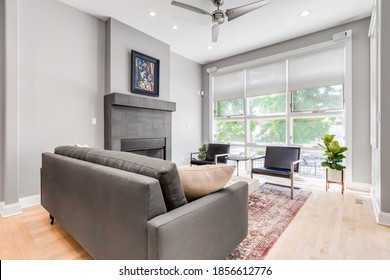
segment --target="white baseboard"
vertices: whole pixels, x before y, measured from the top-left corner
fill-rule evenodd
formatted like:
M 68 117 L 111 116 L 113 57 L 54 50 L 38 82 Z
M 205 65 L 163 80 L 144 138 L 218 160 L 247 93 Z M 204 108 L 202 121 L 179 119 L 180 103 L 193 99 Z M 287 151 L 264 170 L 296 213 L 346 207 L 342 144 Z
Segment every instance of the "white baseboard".
M 5 204 L 4 202 L 0 202 L 0 213 L 3 218 L 4 218 L 16 215 L 21 214 L 23 208 L 26 208 L 40 204 L 40 195 L 34 195 L 32 196 L 20 198 L 19 202 L 11 204 Z
M 377 223 L 382 225 L 389 226 L 390 226 L 390 213 L 384 212 L 381 211 L 377 201 L 374 196 L 372 192 L 371 194 L 371 198 L 374 212 Z
M 382 225 L 389 226 L 390 226 L 390 213 L 382 212 L 380 212 L 378 216 L 378 218 L 377 222 Z
M 26 208 L 34 206 L 39 205 L 41 201 L 41 196 L 39 195 L 34 195 L 32 196 L 20 198 L 20 203 L 22 207 L 22 208 Z
M 356 191 L 367 192 L 369 193 L 371 191 L 372 185 L 367 183 L 353 182 L 351 182 L 346 184 L 346 189 L 354 190 Z
M 22 208 L 20 203 L 18 201 L 17 203 L 9 204 L 4 204 L 3 207 L 1 214 L 2 217 L 5 218 L 12 216 L 17 215 L 22 213 Z

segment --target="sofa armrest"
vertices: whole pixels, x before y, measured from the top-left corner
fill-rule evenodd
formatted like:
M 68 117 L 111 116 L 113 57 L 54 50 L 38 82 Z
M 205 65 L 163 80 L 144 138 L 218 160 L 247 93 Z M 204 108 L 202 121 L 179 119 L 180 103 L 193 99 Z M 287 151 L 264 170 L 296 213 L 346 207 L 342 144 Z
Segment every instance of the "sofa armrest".
M 154 218 L 148 222 L 148 255 L 149 259 L 226 259 L 230 252 L 234 250 L 241 241 L 247 236 L 248 224 L 248 183 L 239 181 L 219 191 L 206 196 L 168 212 Z

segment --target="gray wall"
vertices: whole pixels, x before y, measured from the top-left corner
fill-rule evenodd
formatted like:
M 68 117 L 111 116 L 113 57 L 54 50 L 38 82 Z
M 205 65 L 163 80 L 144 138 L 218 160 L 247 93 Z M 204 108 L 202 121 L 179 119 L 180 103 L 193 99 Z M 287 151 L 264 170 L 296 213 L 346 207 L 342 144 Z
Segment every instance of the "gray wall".
M 171 81 L 171 101 L 176 102 L 176 111 L 172 115 L 172 161 L 180 166 L 189 164 L 190 157 L 190 153 L 198 150 L 201 143 L 201 134 L 202 126 L 201 113 L 202 97 L 198 93 L 202 86 L 201 77 L 201 67 L 200 65 L 177 54 L 171 52 L 171 67 L 170 71 Z
M 388 50 L 390 49 L 390 36 L 389 38 L 390 30 L 390 1 L 382 0 L 380 5 L 381 9 L 381 24 L 380 22 L 381 30 L 381 51 L 380 55 L 381 67 L 381 90 L 380 88 L 381 94 L 381 137 L 380 141 L 381 157 L 381 194 L 380 192 L 381 211 L 388 213 L 390 213 L 390 171 L 390 159 L 388 155 L 390 155 L 390 145 L 388 144 L 390 141 L 390 112 L 389 108 L 390 100 L 390 82 L 389 78 L 390 68 L 390 55 Z
M 54 146 L 79 143 L 103 148 L 103 107 L 104 85 L 104 22 L 59 2 L 50 0 L 20 0 L 19 13 L 19 32 L 20 44 L 19 49 L 20 69 L 18 82 L 19 86 L 19 145 L 18 149 L 19 157 L 19 197 L 35 195 L 40 193 L 40 179 L 41 153 L 45 151 L 53 151 Z M 93 117 L 97 117 L 97 125 L 93 126 L 91 122 Z M 8 108 L 13 111 L 18 108 Z
M 200 65 L 196 63 L 174 54 L 172 61 L 169 46 L 145 34 L 114 20 L 110 20 L 110 26 L 92 16 L 86 14 L 57 1 L 47 0 L 20 0 L 19 11 L 19 43 L 20 71 L 17 83 L 19 87 L 19 100 L 16 106 L 8 111 L 15 111 L 19 107 L 18 121 L 20 126 L 15 136 L 19 139 L 18 151 L 19 157 L 19 188 L 17 192 L 19 198 L 40 194 L 39 169 L 41 165 L 41 152 L 52 151 L 56 146 L 79 143 L 101 148 L 104 146 L 103 119 L 103 95 L 111 91 L 130 93 L 130 50 L 134 49 L 160 59 L 160 98 L 177 102 L 178 112 L 174 113 L 175 122 L 172 129 L 175 142 L 174 150 L 177 164 L 186 162 L 189 152 L 200 145 L 201 117 L 201 100 L 197 93 L 201 86 L 201 76 Z M 4 201 L 4 186 L 0 188 L 0 201 Z M 171 68 L 175 75 L 180 75 L 180 79 L 170 79 Z M 97 120 L 97 125 L 93 126 L 90 121 L 94 116 Z M 170 81 L 174 89 L 170 97 Z M 105 41 L 105 35 L 109 36 L 112 40 Z M 5 135 L 5 130 L 0 129 L 1 136 Z M 109 66 L 109 71 L 105 71 L 105 63 Z M 1 98 L 4 90 L 0 87 Z M 106 61 L 105 50 L 109 54 Z M 3 41 L 0 35 L 0 48 Z M 4 75 L 0 72 L 1 80 Z M 192 144 L 185 143 L 184 139 Z M 0 0 L 1 5 L 5 0 Z
M 5 64 L 4 57 L 4 51 L 5 53 L 4 47 L 5 37 L 4 31 L 5 25 L 4 27 L 5 21 L 4 0 L 0 0 L 0 161 L 1 165 L 0 170 L 0 202 L 3 201 L 3 141 L 4 133 L 3 135 L 4 129 L 4 105 L 5 79 L 4 74 L 5 76 L 4 70 L 5 72 L 4 65 Z
M 352 28 L 353 38 L 352 40 L 353 58 L 353 82 L 352 86 L 353 102 L 352 106 L 353 122 L 352 149 L 353 159 L 352 181 L 362 183 L 371 183 L 371 159 L 370 132 L 369 122 L 370 118 L 370 98 L 370 83 L 369 46 L 368 32 L 370 20 L 367 18 L 358 21 L 322 31 L 277 44 L 207 64 L 202 66 L 203 85 L 206 95 L 203 101 L 203 127 L 202 134 L 203 142 L 209 142 L 209 119 L 208 114 L 209 106 L 208 102 L 209 98 L 209 78 L 206 69 L 215 66 L 219 68 L 242 63 L 269 56 L 278 54 L 331 40 L 333 34 L 347 30 Z
M 115 92 L 132 94 L 130 81 L 131 75 L 131 49 L 160 60 L 160 71 L 159 98 L 170 101 L 170 46 L 140 31 L 118 21 L 111 17 L 106 23 L 106 38 L 108 46 L 106 46 L 107 50 L 106 67 L 106 78 L 109 79 L 107 83 L 106 94 Z
M 131 49 L 159 59 L 160 61 L 160 88 L 159 99 L 176 102 L 176 112 L 172 112 L 172 161 L 179 165 L 184 165 L 189 163 L 189 152 L 196 151 L 201 143 L 201 98 L 197 93 L 201 88 L 201 66 L 194 62 L 176 54 L 170 52 L 170 46 L 140 31 L 111 18 L 106 23 L 106 94 L 116 92 L 140 96 L 141 95 L 131 93 L 131 86 L 130 82 L 131 72 Z M 147 98 L 154 98 L 152 97 L 143 96 Z

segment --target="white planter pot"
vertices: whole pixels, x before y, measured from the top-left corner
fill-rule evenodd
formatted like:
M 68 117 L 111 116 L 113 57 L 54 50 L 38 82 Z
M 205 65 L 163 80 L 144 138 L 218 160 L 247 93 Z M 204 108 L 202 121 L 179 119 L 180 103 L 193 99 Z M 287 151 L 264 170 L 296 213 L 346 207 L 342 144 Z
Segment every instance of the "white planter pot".
M 333 169 L 327 168 L 326 173 L 327 171 L 327 181 L 334 182 L 340 182 L 340 183 L 344 181 L 343 176 L 343 170 L 341 171 Z

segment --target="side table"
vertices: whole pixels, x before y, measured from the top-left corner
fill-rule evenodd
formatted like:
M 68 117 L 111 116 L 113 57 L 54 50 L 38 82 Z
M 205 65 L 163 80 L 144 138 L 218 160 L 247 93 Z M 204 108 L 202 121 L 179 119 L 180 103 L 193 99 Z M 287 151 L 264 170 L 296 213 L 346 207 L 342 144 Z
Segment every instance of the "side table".
M 229 160 L 237 162 L 236 163 L 237 172 L 237 176 L 239 176 L 239 162 L 242 161 L 246 161 L 252 158 L 248 157 L 240 156 L 229 156 L 225 159 Z

